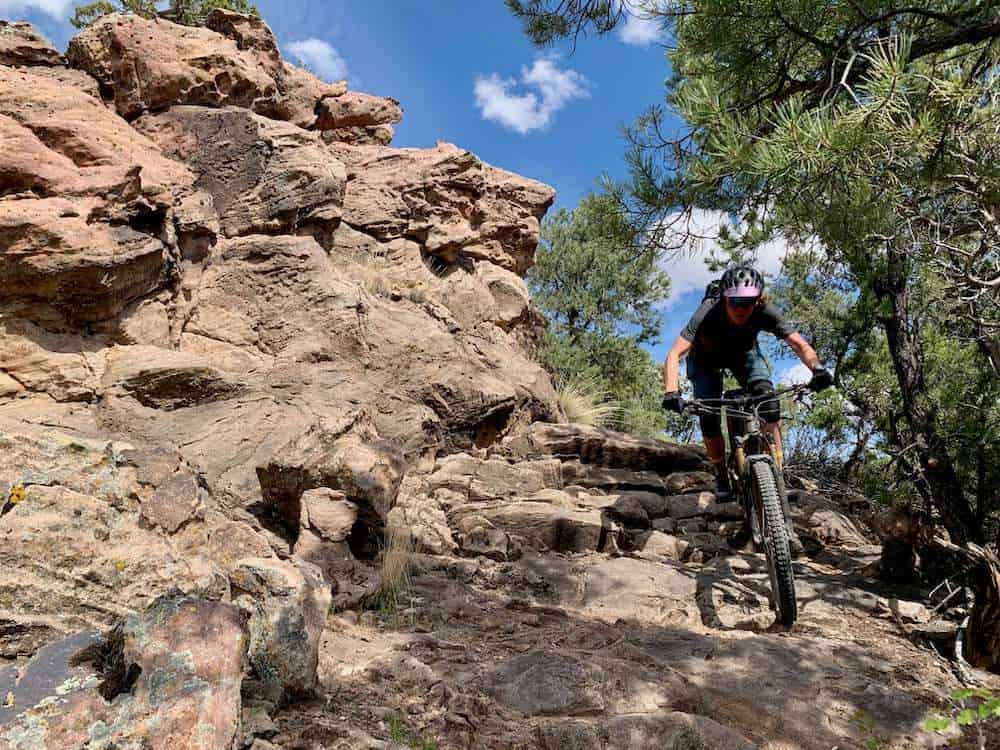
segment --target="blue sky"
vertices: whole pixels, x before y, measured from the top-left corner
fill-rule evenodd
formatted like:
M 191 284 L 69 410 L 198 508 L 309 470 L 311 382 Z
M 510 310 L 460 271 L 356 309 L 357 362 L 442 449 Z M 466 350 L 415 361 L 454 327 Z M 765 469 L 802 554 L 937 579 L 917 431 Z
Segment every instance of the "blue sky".
M 529 43 L 501 0 L 286 0 L 256 0 L 257 7 L 274 30 L 286 58 L 309 66 L 327 78 L 347 77 L 350 88 L 397 98 L 406 111 L 393 145 L 428 147 L 441 139 L 469 149 L 488 162 L 550 184 L 557 189 L 557 206 L 573 207 L 604 172 L 624 178 L 622 126 L 651 105 L 661 103 L 669 67 L 654 22 L 632 16 L 624 30 L 600 39 L 581 39 L 574 52 L 566 45 L 541 52 Z M 703 287 L 710 277 L 699 257 L 688 257 L 668 263 L 676 293 L 665 308 L 663 341 L 651 350 L 658 362 L 700 300 Z M 75 30 L 64 20 L 70 15 L 75 0 L 0 0 L 0 17 L 28 19 L 63 50 Z M 760 261 L 766 270 L 777 271 L 784 246 L 766 247 Z M 710 231 L 721 218 L 704 213 L 694 219 Z M 781 360 L 775 364 L 779 375 L 795 360 Z

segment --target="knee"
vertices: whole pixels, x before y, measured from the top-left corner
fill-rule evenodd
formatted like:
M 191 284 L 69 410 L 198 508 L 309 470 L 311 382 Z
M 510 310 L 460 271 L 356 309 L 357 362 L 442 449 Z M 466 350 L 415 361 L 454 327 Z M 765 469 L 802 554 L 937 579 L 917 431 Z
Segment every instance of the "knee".
M 764 422 L 772 424 L 779 422 L 781 417 L 780 406 L 780 402 L 778 398 L 765 400 L 760 407 L 759 413 Z M 765 380 L 757 380 L 750 384 L 750 391 L 752 396 L 763 396 L 773 394 L 775 392 L 773 384 L 769 381 Z
M 700 426 L 703 437 L 708 438 L 717 438 L 722 436 L 721 423 L 721 417 L 717 415 L 699 415 Z

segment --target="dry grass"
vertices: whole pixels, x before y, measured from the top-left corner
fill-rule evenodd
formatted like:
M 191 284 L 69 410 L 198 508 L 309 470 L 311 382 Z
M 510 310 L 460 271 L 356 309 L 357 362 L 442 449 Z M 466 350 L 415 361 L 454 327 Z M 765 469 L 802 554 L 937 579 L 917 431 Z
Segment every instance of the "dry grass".
M 401 599 L 409 591 L 411 583 L 411 573 L 414 567 L 416 544 L 409 530 L 390 526 L 386 528 L 385 546 L 382 553 L 381 575 L 378 589 L 375 594 L 375 599 L 380 609 L 390 614 L 398 611 Z
M 388 295 L 389 288 L 383 275 L 384 271 L 388 270 L 388 259 L 385 253 L 360 253 L 355 255 L 354 260 L 358 267 L 359 285 L 370 295 L 379 297 Z
M 570 379 L 557 384 L 556 388 L 560 404 L 568 422 L 599 427 L 609 427 L 621 413 L 621 408 L 597 382 L 590 378 L 580 377 Z

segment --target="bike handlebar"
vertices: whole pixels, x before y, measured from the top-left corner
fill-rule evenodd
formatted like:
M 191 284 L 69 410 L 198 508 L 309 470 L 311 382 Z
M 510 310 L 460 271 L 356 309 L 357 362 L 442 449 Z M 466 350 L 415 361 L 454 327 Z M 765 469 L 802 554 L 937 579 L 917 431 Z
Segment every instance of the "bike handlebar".
M 702 409 L 720 409 L 724 407 L 735 407 L 750 408 L 757 406 L 766 401 L 779 398 L 790 393 L 798 394 L 810 389 L 809 385 L 803 383 L 794 385 L 778 390 L 773 393 L 754 395 L 747 395 L 736 398 L 698 399 L 687 402 L 684 409 L 684 415 L 696 414 Z

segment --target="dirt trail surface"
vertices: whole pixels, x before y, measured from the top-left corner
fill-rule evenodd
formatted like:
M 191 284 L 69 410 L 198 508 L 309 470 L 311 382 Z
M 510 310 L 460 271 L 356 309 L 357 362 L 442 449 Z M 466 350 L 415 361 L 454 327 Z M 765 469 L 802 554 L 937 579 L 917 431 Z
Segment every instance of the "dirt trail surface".
M 217 10 L 200 29 L 123 14 L 102 17 L 59 53 L 28 24 L 0 22 L 0 141 L 0 272 L 0 750 L 228 750 L 400 748 L 651 750 L 918 748 L 945 742 L 919 730 L 925 714 L 959 684 L 925 633 L 949 631 L 918 602 L 924 592 L 887 590 L 871 575 L 880 553 L 865 498 L 827 497 L 801 482 L 792 496 L 795 524 L 809 556 L 795 563 L 802 617 L 791 633 L 774 629 L 763 560 L 727 547 L 741 509 L 717 498 L 702 449 L 567 424 L 551 380 L 533 357 L 544 325 L 524 282 L 554 190 L 496 167 L 453 144 L 406 150 L 390 146 L 401 103 L 322 81 L 282 60 L 272 31 L 259 19 Z M 410 584 L 386 597 L 385 539 L 412 539 Z

